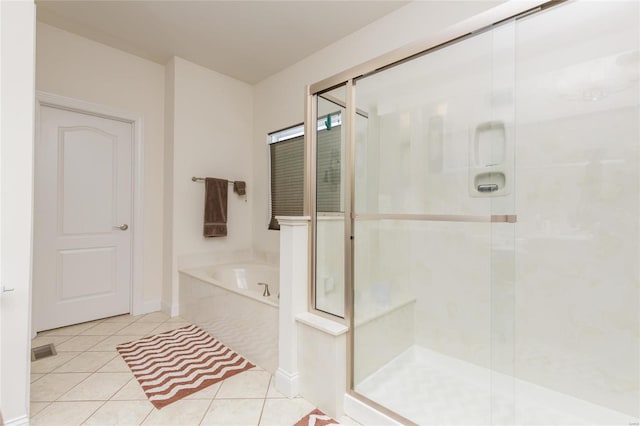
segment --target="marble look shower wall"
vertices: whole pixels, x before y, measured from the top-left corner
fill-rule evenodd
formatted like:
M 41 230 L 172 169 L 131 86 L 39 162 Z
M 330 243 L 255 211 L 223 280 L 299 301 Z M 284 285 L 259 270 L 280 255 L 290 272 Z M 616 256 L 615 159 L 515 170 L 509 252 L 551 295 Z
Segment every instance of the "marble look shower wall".
M 517 124 L 517 196 L 515 316 L 516 324 L 515 367 L 518 377 L 630 415 L 640 416 L 640 325 L 638 315 L 640 308 L 639 263 L 640 174 L 639 151 L 639 40 L 640 8 L 637 2 L 597 2 L 572 4 L 520 21 L 518 31 L 516 104 Z

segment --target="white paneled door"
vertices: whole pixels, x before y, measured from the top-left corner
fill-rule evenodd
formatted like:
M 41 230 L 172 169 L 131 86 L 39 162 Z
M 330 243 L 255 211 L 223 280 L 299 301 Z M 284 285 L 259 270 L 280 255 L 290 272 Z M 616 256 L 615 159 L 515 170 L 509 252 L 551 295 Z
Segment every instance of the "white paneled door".
M 131 265 L 132 171 L 132 124 L 52 107 L 43 106 L 40 110 L 39 135 L 36 145 L 35 222 L 33 296 L 34 332 L 130 312 Z

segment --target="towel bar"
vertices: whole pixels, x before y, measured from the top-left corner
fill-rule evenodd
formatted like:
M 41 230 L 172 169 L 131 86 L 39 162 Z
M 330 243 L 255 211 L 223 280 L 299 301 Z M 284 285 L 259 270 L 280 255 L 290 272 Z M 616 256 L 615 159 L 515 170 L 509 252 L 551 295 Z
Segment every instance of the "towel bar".
M 190 179 L 194 182 L 199 181 L 205 181 L 205 178 L 199 177 L 195 177 L 195 176 Z M 228 182 L 229 184 L 233 184 L 236 182 L 234 181 L 229 180 Z

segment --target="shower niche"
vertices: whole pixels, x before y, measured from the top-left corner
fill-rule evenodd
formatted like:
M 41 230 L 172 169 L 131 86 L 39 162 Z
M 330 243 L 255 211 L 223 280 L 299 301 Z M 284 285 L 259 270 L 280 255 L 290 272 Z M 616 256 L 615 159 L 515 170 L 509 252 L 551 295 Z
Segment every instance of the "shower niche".
M 473 197 L 494 197 L 508 195 L 511 191 L 511 171 L 508 166 L 512 161 L 507 161 L 512 154 L 508 148 L 507 133 L 504 121 L 488 121 L 477 125 L 471 139 L 469 151 L 469 194 Z

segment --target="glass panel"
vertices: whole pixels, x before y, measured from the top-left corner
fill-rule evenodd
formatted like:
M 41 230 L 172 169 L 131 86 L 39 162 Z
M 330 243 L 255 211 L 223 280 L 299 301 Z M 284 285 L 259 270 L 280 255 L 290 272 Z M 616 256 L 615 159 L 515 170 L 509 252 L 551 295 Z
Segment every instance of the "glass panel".
M 344 86 L 317 96 L 316 168 L 316 275 L 315 308 L 337 316 L 344 317 L 344 240 L 345 218 L 344 214 L 345 174 L 345 123 L 346 115 Z
M 354 390 L 417 424 L 454 425 L 508 423 L 513 419 L 512 380 L 507 377 L 499 384 L 494 375 L 494 362 L 500 361 L 501 371 L 509 373 L 513 370 L 513 341 L 506 338 L 513 325 L 512 303 L 495 304 L 497 287 L 513 287 L 513 224 L 491 224 L 491 214 L 513 214 L 513 57 L 514 23 L 493 30 L 358 81 L 356 87 L 357 106 L 369 116 L 367 122 L 356 122 L 355 220 L 354 227 Z M 501 258 L 496 260 L 493 239 L 499 236 L 503 239 Z M 503 321 L 506 325 L 495 327 L 495 321 Z M 494 328 L 502 334 L 493 336 Z
M 640 420 L 640 160 L 640 3 L 622 2 L 569 2 L 503 25 L 356 82 L 356 103 L 364 119 L 356 119 L 355 164 L 353 390 L 419 425 L 559 424 L 588 425 L 638 424 Z M 481 222 L 482 218 L 517 214 L 517 224 Z
M 572 2 L 519 21 L 517 33 L 516 89 L 517 145 L 517 191 L 516 336 L 517 416 L 523 424 L 630 425 L 640 422 L 640 376 L 639 271 L 638 222 L 640 217 L 638 148 L 640 124 L 639 95 L 640 65 L 639 2 Z

